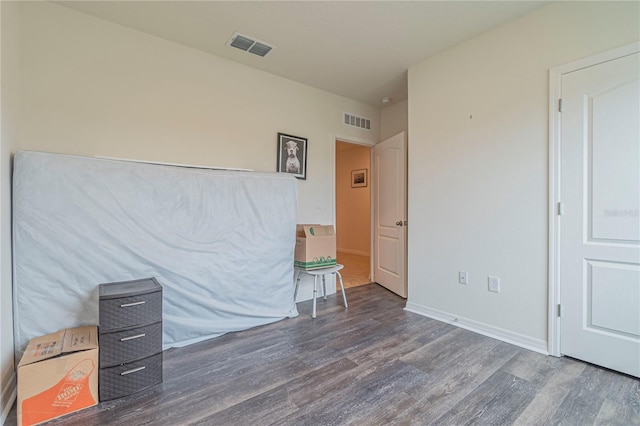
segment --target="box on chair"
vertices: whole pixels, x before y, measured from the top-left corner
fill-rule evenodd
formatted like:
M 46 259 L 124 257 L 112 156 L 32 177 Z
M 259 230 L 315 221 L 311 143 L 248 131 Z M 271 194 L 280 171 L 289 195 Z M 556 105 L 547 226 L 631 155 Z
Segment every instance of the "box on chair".
M 98 335 L 96 325 L 75 328 L 69 328 L 43 336 L 31 339 L 18 366 L 18 425 L 33 425 L 98 404 Z
M 294 266 L 300 268 L 308 270 L 334 266 L 336 265 L 336 237 L 333 225 L 303 224 L 298 224 L 296 230 L 296 241 L 294 261 Z

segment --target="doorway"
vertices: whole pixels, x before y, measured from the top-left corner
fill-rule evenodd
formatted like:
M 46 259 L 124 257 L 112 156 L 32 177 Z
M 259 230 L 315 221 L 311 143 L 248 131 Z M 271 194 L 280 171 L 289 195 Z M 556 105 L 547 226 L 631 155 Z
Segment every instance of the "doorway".
M 371 283 L 371 167 L 371 147 L 336 138 L 335 151 L 335 164 L 336 228 L 337 262 L 345 266 L 341 272 L 345 288 L 360 286 Z

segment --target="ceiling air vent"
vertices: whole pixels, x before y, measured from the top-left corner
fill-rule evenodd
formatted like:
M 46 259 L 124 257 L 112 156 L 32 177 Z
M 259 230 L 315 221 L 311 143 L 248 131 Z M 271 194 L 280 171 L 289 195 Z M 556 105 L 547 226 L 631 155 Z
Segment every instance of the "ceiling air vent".
M 359 117 L 348 113 L 344 113 L 344 124 L 347 125 L 356 127 L 368 130 L 371 130 L 371 120 L 367 118 Z
M 267 45 L 260 42 L 255 42 L 253 46 L 248 50 L 249 52 L 257 55 L 263 57 L 267 54 L 272 50 L 272 47 Z
M 229 46 L 234 47 L 247 52 L 263 57 L 267 55 L 267 54 L 275 47 L 261 41 L 256 40 L 251 37 L 235 32 L 227 44 Z

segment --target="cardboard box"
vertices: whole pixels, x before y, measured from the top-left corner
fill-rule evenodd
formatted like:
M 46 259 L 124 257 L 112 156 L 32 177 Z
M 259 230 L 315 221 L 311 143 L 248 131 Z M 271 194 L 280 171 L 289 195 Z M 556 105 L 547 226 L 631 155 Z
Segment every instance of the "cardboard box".
M 294 261 L 294 266 L 308 270 L 334 266 L 336 265 L 336 237 L 333 225 L 299 224 L 296 230 L 296 243 Z
M 30 340 L 26 350 L 18 366 L 18 425 L 33 425 L 98 404 L 98 335 L 96 325 L 67 329 Z

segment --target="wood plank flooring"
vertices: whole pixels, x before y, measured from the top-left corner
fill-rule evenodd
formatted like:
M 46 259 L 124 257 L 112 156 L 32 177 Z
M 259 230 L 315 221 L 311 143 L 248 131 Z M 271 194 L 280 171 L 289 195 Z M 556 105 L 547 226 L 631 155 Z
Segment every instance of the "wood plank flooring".
M 568 358 L 554 358 L 529 351 L 403 310 L 405 301 L 375 284 L 347 289 L 349 309 L 345 310 L 336 294 L 326 300 L 318 299 L 318 318 L 310 319 L 311 301 L 298 303 L 299 317 L 164 352 L 164 384 L 124 399 L 108 402 L 51 422 L 56 425 L 378 425 L 640 425 L 640 382 L 633 378 Z M 15 425 L 15 406 L 6 424 Z

